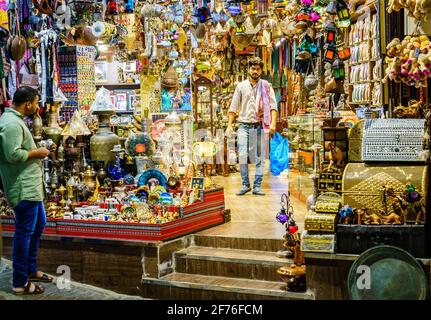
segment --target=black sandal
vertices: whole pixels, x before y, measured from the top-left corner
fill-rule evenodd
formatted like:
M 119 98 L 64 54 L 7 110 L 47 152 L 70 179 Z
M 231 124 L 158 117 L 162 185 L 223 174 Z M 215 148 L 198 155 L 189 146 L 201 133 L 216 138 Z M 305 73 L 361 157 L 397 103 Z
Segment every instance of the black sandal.
M 42 277 L 36 277 L 37 273 L 35 274 L 33 274 L 29 275 L 28 279 L 29 281 L 40 282 L 44 282 L 48 283 L 53 282 L 53 277 L 51 277 L 45 273 L 43 273 Z
M 40 294 L 44 293 L 45 289 L 41 286 L 28 281 L 26 285 L 24 287 L 18 288 L 13 288 L 12 290 L 14 294 L 19 295 L 36 294 Z M 18 289 L 23 289 L 21 290 L 16 290 Z

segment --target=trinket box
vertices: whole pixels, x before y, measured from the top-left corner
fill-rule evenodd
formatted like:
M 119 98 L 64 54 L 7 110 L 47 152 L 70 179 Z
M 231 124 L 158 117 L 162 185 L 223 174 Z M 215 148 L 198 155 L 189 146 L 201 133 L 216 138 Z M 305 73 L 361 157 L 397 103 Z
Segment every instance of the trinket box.
M 306 230 L 302 232 L 301 239 L 301 250 L 304 252 L 320 252 L 333 253 L 335 252 L 336 234 L 314 234 Z
M 307 231 L 325 232 L 334 233 L 335 231 L 337 216 L 337 214 L 308 214 L 305 216 L 304 227 Z
M 362 157 L 363 161 L 404 161 L 411 162 L 420 161 L 418 156 L 422 149 L 422 143 L 424 132 L 424 119 L 374 119 L 370 120 L 366 120 L 364 127 L 362 150 Z

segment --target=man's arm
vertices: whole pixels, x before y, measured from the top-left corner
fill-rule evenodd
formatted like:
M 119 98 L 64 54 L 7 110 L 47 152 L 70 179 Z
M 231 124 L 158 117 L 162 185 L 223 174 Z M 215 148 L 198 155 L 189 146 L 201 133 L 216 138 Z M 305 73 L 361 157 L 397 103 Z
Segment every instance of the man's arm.
M 2 146 L 5 158 L 6 161 L 13 164 L 24 163 L 28 158 L 28 152 L 24 149 L 22 147 L 23 138 L 23 134 L 22 130 L 18 125 L 10 124 L 3 128 L 1 135 L 2 139 Z
M 239 86 L 240 85 L 238 85 L 235 90 L 230 107 L 228 113 L 229 117 L 227 131 L 233 131 L 233 125 L 235 121 L 238 110 L 240 107 L 241 96 L 241 92 Z
M 278 110 L 277 103 L 274 90 L 271 84 L 270 87 L 270 93 L 269 100 L 271 112 L 271 117 L 270 132 L 268 132 L 272 135 L 274 134 L 276 130 L 276 126 L 278 114 Z
M 8 163 L 14 164 L 23 163 L 31 159 L 37 158 L 41 159 L 49 155 L 51 153 L 45 148 L 40 148 L 29 151 L 22 148 L 23 136 L 22 129 L 17 125 L 7 125 L 3 130 L 1 134 L 2 138 L 2 145 L 4 153 L 5 159 Z

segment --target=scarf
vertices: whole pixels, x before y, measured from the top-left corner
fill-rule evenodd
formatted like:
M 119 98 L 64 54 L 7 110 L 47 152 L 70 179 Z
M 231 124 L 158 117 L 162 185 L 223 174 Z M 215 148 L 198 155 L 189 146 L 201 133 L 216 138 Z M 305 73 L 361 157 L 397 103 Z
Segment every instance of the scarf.
M 258 103 L 258 107 L 257 116 L 259 119 L 259 110 L 263 110 L 263 117 L 262 121 L 264 132 L 269 132 L 270 123 L 271 123 L 270 105 L 269 101 L 270 89 L 269 84 L 268 82 L 264 80 L 260 80 L 258 84 L 257 90 L 256 101 Z

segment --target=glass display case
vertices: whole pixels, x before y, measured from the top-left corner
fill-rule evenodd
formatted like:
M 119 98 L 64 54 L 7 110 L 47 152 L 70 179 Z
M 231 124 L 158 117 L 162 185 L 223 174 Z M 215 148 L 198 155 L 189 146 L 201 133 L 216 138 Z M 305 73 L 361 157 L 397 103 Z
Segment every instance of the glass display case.
M 320 118 L 314 114 L 305 114 L 301 115 L 291 116 L 288 118 L 287 129 L 287 135 L 289 142 L 289 189 L 292 194 L 301 200 L 305 201 L 306 197 L 312 193 L 312 181 L 309 176 L 313 173 L 314 164 L 314 160 L 312 148 L 313 144 L 322 144 L 322 134 L 320 126 Z

